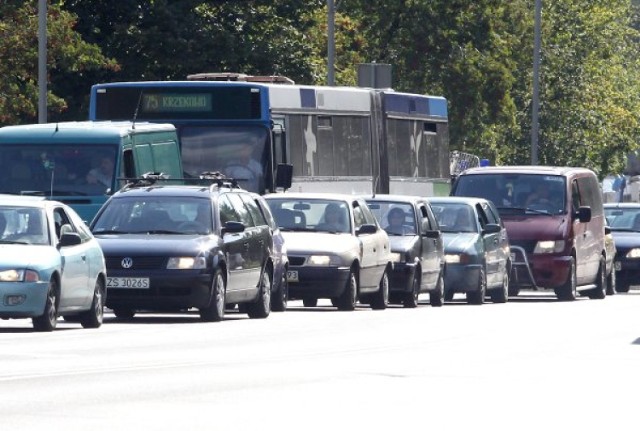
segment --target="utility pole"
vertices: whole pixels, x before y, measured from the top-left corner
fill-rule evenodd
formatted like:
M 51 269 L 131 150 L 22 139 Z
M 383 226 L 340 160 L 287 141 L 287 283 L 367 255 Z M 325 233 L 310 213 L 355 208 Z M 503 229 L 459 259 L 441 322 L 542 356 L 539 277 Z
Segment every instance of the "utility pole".
M 531 143 L 531 165 L 538 165 L 538 149 L 539 127 L 539 76 L 540 62 L 541 40 L 541 20 L 542 0 L 535 0 L 534 34 L 533 72 L 533 85 L 532 108 L 532 120 Z
M 328 68 L 327 83 L 330 87 L 335 85 L 334 67 L 335 59 L 335 0 L 327 0 L 328 10 L 328 33 L 327 62 Z
M 38 85 L 39 89 L 38 110 L 38 123 L 47 123 L 47 0 L 39 0 L 38 11 Z

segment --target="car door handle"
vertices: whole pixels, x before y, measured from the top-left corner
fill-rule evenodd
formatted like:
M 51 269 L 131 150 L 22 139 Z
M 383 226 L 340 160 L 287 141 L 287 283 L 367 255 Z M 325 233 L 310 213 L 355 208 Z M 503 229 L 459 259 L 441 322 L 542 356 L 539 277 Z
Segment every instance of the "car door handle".
M 86 255 L 81 255 L 81 257 L 82 261 L 86 261 Z

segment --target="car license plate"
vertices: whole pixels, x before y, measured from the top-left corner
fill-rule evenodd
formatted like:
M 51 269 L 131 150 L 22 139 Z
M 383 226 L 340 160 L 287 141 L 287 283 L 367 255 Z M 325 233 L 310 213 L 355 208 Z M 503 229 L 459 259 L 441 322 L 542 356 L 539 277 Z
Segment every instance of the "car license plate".
M 118 288 L 141 289 L 148 289 L 150 284 L 149 283 L 149 278 L 143 278 L 121 277 L 107 277 L 107 288 Z
M 617 271 L 621 271 L 621 262 L 618 261 L 614 263 L 615 270 Z
M 287 272 L 287 280 L 290 282 L 298 282 L 299 280 L 298 275 L 298 271 L 294 270 L 290 270 L 288 271 Z

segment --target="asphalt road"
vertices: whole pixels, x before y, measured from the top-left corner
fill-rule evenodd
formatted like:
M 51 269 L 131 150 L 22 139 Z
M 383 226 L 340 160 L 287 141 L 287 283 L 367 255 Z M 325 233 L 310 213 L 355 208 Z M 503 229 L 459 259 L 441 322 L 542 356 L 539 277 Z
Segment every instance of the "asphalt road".
M 222 323 L 201 323 L 195 313 L 180 315 L 143 314 L 130 322 L 120 322 L 108 314 L 102 327 L 91 331 L 61 320 L 54 333 L 34 333 L 28 320 L 0 321 L 0 430 L 193 430 L 250 429 L 281 430 L 376 429 L 493 430 L 637 430 L 640 425 L 637 396 L 640 385 L 640 290 L 600 300 L 579 299 L 571 303 L 557 302 L 551 294 L 526 294 L 505 304 L 466 305 L 461 297 L 439 309 L 424 305 L 412 310 L 395 307 L 381 312 L 362 307 L 353 312 L 339 312 L 329 307 L 305 308 L 296 301 L 286 313 L 273 313 L 267 320 L 251 320 L 234 312 Z

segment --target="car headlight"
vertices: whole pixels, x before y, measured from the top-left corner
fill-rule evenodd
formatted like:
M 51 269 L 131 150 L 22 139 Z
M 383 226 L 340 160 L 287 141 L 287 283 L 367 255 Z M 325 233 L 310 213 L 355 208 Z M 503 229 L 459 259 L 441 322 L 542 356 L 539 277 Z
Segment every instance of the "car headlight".
M 629 259 L 635 259 L 640 258 L 640 248 L 635 248 L 630 250 L 626 253 L 625 257 Z
M 469 257 L 467 254 L 463 253 L 459 253 L 455 254 L 445 254 L 445 261 L 446 263 L 455 264 L 464 264 L 469 262 Z
M 206 259 L 203 255 L 198 257 L 175 257 L 169 258 L 167 265 L 167 269 L 202 269 L 207 268 Z
M 306 263 L 311 266 L 335 266 L 339 265 L 340 260 L 337 256 L 323 255 L 310 255 Z
M 5 282 L 36 282 L 40 280 L 38 273 L 34 271 L 30 270 L 20 269 L 10 269 L 6 270 L 0 271 L 0 281 Z
M 404 253 L 401 253 L 394 252 L 390 253 L 390 258 L 391 262 L 396 263 L 400 263 L 405 261 L 405 257 Z
M 562 240 L 555 241 L 538 241 L 534 249 L 534 254 L 538 254 L 559 253 L 564 250 L 565 242 Z

